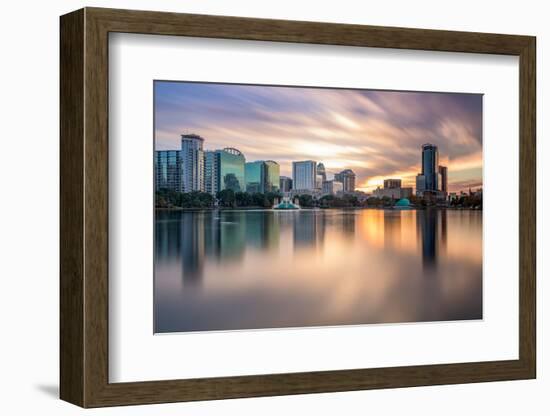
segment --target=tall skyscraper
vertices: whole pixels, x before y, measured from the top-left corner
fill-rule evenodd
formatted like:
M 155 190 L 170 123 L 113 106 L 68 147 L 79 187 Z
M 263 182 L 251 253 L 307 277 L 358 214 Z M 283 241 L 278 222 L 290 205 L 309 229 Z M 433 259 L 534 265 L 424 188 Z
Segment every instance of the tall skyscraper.
M 439 166 L 438 168 L 440 176 L 441 181 L 440 182 L 440 191 L 444 193 L 446 197 L 448 190 L 448 168 L 445 166 Z
M 245 162 L 245 174 L 246 192 L 253 193 L 266 193 L 267 171 L 267 164 L 263 161 Z
M 297 161 L 293 162 L 292 168 L 293 172 L 293 184 L 294 190 L 301 191 L 314 191 L 316 186 L 316 182 L 317 172 L 316 170 L 317 166 L 316 162 L 311 160 L 304 161 Z
M 323 183 L 325 180 L 326 182 L 326 172 L 324 164 L 320 162 L 317 166 L 317 175 L 321 175 Z
M 210 193 L 215 196 L 220 191 L 224 189 L 231 189 L 236 192 L 240 191 L 244 192 L 246 188 L 245 177 L 245 157 L 239 150 L 232 148 L 226 148 L 222 150 L 206 151 L 204 158 L 204 173 L 205 191 Z
M 238 149 L 232 148 L 225 148 L 222 150 L 218 150 L 219 156 L 219 184 L 220 190 L 225 189 L 230 189 L 236 192 L 243 192 L 246 190 L 245 179 L 245 157 Z
M 334 180 L 343 183 L 343 192 L 346 193 L 354 192 L 355 190 L 356 174 L 350 169 L 346 169 L 334 175 Z
M 423 191 L 436 191 L 440 190 L 439 183 L 438 170 L 439 162 L 439 158 L 438 149 L 435 145 L 427 143 L 427 144 L 422 145 L 422 170 L 421 174 L 424 178 L 424 186 Z
M 181 136 L 182 180 L 182 192 L 200 191 L 204 191 L 204 159 L 203 144 L 204 140 L 202 137 L 195 134 L 185 134 Z
M 166 189 L 178 192 L 181 192 L 182 185 L 181 178 L 182 169 L 181 160 L 181 152 L 178 150 L 163 150 L 159 151 L 155 151 L 155 190 Z
M 219 182 L 219 160 L 220 160 L 218 151 L 204 151 L 204 169 L 205 191 L 215 196 L 220 189 Z
M 280 167 L 278 163 L 272 160 L 265 161 L 266 169 L 266 181 L 265 192 L 278 192 L 279 190 L 280 171 Z

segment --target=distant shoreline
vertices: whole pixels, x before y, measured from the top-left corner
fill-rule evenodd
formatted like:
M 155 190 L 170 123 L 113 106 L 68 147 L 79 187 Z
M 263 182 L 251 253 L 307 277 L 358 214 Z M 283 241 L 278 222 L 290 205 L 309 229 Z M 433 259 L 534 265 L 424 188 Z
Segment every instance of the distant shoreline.
M 276 211 L 301 211 L 324 210 L 363 210 L 367 209 L 378 210 L 409 211 L 433 209 L 442 210 L 465 211 L 483 211 L 483 209 L 476 208 L 454 207 L 445 207 L 437 206 L 421 207 L 411 206 L 410 208 L 380 207 L 329 207 L 325 208 L 321 207 L 312 207 L 289 210 L 279 209 Z M 155 210 L 162 211 L 260 211 L 258 210 L 267 211 L 276 210 L 273 208 L 268 208 L 259 206 L 255 207 L 248 206 L 246 207 L 224 207 L 206 208 L 196 207 L 192 208 L 182 207 L 155 207 Z

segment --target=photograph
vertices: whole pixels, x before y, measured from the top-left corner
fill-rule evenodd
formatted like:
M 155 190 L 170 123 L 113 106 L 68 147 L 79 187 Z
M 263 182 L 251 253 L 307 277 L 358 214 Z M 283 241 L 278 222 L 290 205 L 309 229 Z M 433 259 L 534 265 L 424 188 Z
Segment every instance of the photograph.
M 401 324 L 483 320 L 483 93 L 383 90 L 290 85 L 260 85 L 167 80 L 154 80 L 153 84 L 154 210 L 154 334 L 212 331 L 258 330 L 386 324 Z

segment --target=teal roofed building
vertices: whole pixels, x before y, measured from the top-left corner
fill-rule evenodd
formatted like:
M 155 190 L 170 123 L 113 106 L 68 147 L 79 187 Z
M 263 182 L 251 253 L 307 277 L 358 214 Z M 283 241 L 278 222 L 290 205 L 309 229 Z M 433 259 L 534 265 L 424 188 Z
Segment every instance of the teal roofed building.
M 407 198 L 401 198 L 394 206 L 394 208 L 399 209 L 411 209 L 411 204 L 409 199 Z

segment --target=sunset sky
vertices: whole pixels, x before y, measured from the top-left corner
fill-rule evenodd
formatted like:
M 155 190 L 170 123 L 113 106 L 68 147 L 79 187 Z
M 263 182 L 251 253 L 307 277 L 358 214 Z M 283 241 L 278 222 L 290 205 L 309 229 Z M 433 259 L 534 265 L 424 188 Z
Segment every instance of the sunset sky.
M 235 147 L 245 155 L 247 161 L 272 159 L 280 163 L 282 175 L 291 177 L 293 160 L 311 160 L 324 163 L 329 177 L 347 167 L 357 174 L 357 189 L 369 192 L 380 186 L 384 178 L 401 178 L 404 186 L 415 186 L 415 175 L 420 172 L 421 144 L 429 142 L 439 147 L 440 164 L 448 166 L 450 192 L 480 187 L 482 183 L 482 95 L 314 88 L 257 86 L 155 81 L 155 146 L 157 150 L 178 149 L 180 145 L 180 134 L 195 133 L 205 138 L 204 149 L 208 150 Z

